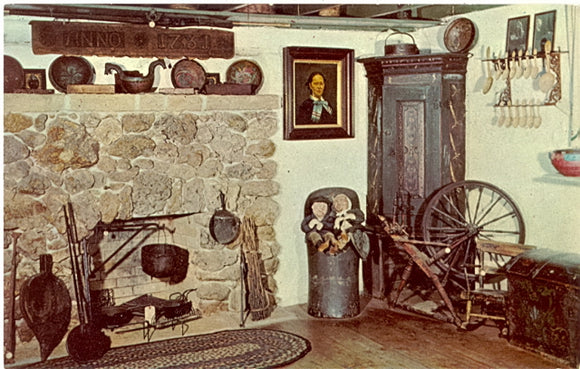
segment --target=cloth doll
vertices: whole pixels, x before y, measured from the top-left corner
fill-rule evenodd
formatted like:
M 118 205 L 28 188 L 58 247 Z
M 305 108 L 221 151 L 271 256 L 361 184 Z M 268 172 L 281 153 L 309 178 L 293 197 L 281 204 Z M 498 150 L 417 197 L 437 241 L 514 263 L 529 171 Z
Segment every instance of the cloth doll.
M 318 250 L 322 252 L 329 248 L 331 244 L 336 246 L 337 242 L 334 236 L 333 230 L 334 224 L 334 220 L 332 211 L 330 201 L 322 197 L 314 199 L 312 205 L 311 204 L 312 213 L 305 217 L 301 224 L 302 231 L 306 233 L 306 237 L 308 242 L 318 248 Z
M 338 249 L 342 250 L 350 240 L 350 234 L 354 227 L 359 226 L 364 222 L 364 213 L 359 209 L 353 209 L 351 200 L 346 194 L 338 194 L 333 197 L 332 208 L 334 223 L 333 225 L 334 233 L 337 242 L 336 246 L 329 251 L 332 254 L 338 252 Z

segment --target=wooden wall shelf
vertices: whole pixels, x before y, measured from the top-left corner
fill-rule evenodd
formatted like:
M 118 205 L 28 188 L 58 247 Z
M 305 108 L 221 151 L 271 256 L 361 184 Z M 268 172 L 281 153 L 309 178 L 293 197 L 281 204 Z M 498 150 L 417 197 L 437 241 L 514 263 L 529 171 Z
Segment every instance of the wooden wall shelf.
M 45 113 L 57 111 L 85 112 L 154 112 L 169 111 L 173 112 L 186 111 L 236 111 L 259 110 L 273 110 L 282 108 L 282 97 L 278 95 L 169 95 L 154 93 L 149 94 L 51 94 L 47 95 L 25 94 L 4 94 L 4 114 L 13 113 Z

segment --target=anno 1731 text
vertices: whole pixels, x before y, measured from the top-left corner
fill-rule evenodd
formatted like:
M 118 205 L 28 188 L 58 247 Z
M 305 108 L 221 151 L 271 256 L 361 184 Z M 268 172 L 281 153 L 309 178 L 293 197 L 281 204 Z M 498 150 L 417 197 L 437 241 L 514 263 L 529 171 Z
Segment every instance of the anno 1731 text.
M 128 46 L 125 38 L 125 34 L 120 32 L 107 32 L 89 31 L 87 32 L 64 32 L 62 35 L 64 47 L 80 48 L 84 47 L 89 48 L 120 48 Z M 168 34 L 159 34 L 150 41 L 156 42 L 155 47 L 159 49 L 203 49 L 208 50 L 211 46 L 211 38 L 207 35 L 201 35 L 201 37 L 196 37 L 192 35 L 184 35 L 176 33 L 170 33 Z M 147 47 L 148 38 L 145 34 L 134 34 L 132 40 L 128 40 L 130 44 L 136 47 Z
M 185 56 L 207 58 L 213 57 L 232 58 L 234 54 L 234 37 L 232 32 L 220 30 L 206 29 L 178 29 L 150 28 L 146 26 L 86 23 L 65 23 L 32 21 L 32 46 L 35 54 L 52 54 L 56 53 L 67 54 L 111 56 L 168 57 L 181 57 Z

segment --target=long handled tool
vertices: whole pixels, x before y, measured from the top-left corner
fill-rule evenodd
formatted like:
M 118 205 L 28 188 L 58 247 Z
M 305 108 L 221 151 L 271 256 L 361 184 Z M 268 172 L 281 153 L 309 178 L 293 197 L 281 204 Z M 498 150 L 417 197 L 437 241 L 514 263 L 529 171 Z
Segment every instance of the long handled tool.
M 12 232 L 13 252 L 11 264 L 11 273 L 7 292 L 9 295 L 9 305 L 6 307 L 8 315 L 8 336 L 5 340 L 5 364 L 14 363 L 16 341 L 15 332 L 16 334 L 15 319 L 15 303 L 17 266 L 19 262 L 17 248 L 17 241 L 21 234 L 17 232 Z
M 70 356 L 77 362 L 84 362 L 101 358 L 110 349 L 111 341 L 96 324 L 93 324 L 89 282 L 90 268 L 90 259 L 87 244 L 85 239 L 79 241 L 76 226 L 72 204 L 69 203 L 64 209 L 65 218 L 68 238 L 74 289 L 77 302 L 78 316 L 80 325 L 74 328 L 68 335 L 66 348 Z

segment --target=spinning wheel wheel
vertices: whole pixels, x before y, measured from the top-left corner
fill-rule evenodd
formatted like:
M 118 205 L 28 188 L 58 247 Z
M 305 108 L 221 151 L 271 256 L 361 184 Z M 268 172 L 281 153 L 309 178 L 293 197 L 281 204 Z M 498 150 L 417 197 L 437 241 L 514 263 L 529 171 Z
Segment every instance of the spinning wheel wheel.
M 498 254 L 478 251 L 476 247 L 477 239 L 523 244 L 525 239 L 525 228 L 523 219 L 519 210 L 514 202 L 507 194 L 497 187 L 487 183 L 478 181 L 461 181 L 446 185 L 436 192 L 427 204 L 422 221 L 423 241 L 445 243 L 453 246 L 450 251 L 441 257 L 440 247 L 426 246 L 425 250 L 428 255 L 436 259 L 435 264 L 450 282 L 462 289 L 468 288 L 481 274 L 481 267 L 484 263 L 496 268 L 502 267 L 511 257 Z

